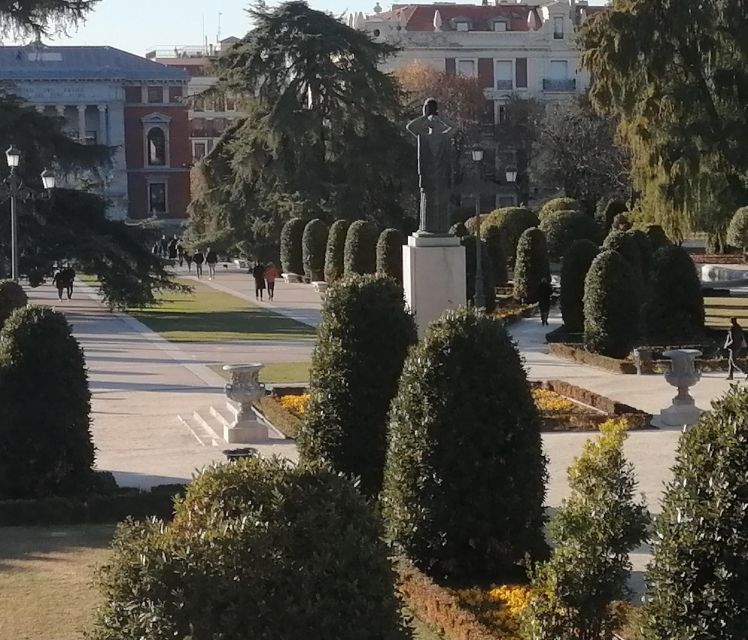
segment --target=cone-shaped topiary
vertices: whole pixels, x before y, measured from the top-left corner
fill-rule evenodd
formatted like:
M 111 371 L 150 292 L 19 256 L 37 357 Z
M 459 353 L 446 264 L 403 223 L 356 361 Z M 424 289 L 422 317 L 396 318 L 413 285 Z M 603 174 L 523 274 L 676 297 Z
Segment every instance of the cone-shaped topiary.
M 613 219 L 613 223 L 611 226 L 611 231 L 621 231 L 625 232 L 631 229 L 632 225 L 627 214 L 628 213 L 623 212 L 615 215 Z
M 376 270 L 376 246 L 378 237 L 376 228 L 373 223 L 363 220 L 359 220 L 352 223 L 348 229 L 345 245 L 344 260 L 345 275 L 366 274 L 373 274 Z
M 748 207 L 741 207 L 734 214 L 729 224 L 727 231 L 727 243 L 733 247 L 740 248 L 744 250 L 748 249 Z
M 748 493 L 748 420 L 748 389 L 733 387 L 725 396 L 713 404 L 713 410 L 704 414 L 699 422 L 682 434 L 676 453 L 672 479 L 665 490 L 653 537 L 654 558 L 648 569 L 647 579 L 649 600 L 644 609 L 644 637 L 650 640 L 669 638 L 744 638 L 748 627 L 748 557 L 748 528 L 746 524 L 746 497 Z
M 508 207 L 495 210 L 486 216 L 482 224 L 482 235 L 487 236 L 489 227 L 496 227 L 503 241 L 503 248 L 506 256 L 513 260 L 516 254 L 517 245 L 520 237 L 525 230 L 539 225 L 539 219 L 531 210 L 521 207 Z
M 496 309 L 496 286 L 494 278 L 494 272 L 488 247 L 486 241 L 481 241 L 481 259 L 485 308 L 486 312 L 491 313 Z M 471 305 L 475 304 L 477 253 L 477 244 L 476 237 L 471 235 L 462 238 L 462 244 L 465 248 L 466 268 L 466 296 L 467 300 Z
M 83 353 L 63 315 L 49 308 L 30 306 L 13 311 L 0 332 L 0 473 L 0 498 L 30 498 L 81 493 L 90 488 L 94 455 L 90 429 L 90 397 Z
M 564 254 L 561 266 L 561 280 L 560 305 L 564 326 L 569 333 L 581 333 L 584 329 L 584 291 L 585 279 L 592 262 L 599 252 L 597 244 L 589 240 L 575 240 Z
M 617 251 L 605 250 L 594 259 L 588 271 L 585 281 L 584 306 L 584 340 L 587 350 L 611 357 L 622 358 L 628 356 L 638 332 L 638 292 L 634 285 L 632 271 L 627 261 Z
M 647 336 L 664 344 L 673 344 L 691 341 L 703 335 L 705 315 L 701 285 L 694 263 L 686 250 L 676 246 L 665 246 L 654 254 L 652 273 L 648 295 L 642 310 L 645 331 Z
M 305 224 L 304 220 L 300 218 L 292 218 L 286 222 L 282 228 L 280 238 L 280 260 L 283 273 L 303 275 L 304 271 L 302 249 L 302 241 L 304 232 Z
M 328 288 L 322 310 L 322 317 L 312 358 L 310 400 L 298 440 L 298 447 L 303 460 L 326 460 L 336 470 L 361 478 L 361 489 L 367 496 L 376 496 L 380 490 L 386 443 L 386 424 L 390 401 L 397 391 L 397 385 L 408 348 L 417 340 L 414 320 L 405 310 L 402 288 L 388 277 L 354 276 L 343 280 Z
M 672 244 L 661 226 L 656 224 L 648 224 L 645 229 L 645 233 L 649 239 L 652 250 L 654 252 L 661 248 Z
M 528 554 L 534 555 L 545 550 L 543 531 L 546 464 L 541 445 L 539 416 L 531 395 L 521 357 L 499 320 L 468 308 L 450 311 L 430 325 L 423 340 L 412 349 L 405 364 L 397 396 L 392 403 L 388 453 L 381 503 L 387 534 L 401 552 L 434 577 L 502 579 Z
M 177 503 L 172 524 L 130 521 L 120 527 L 113 542 L 113 555 L 99 577 L 104 599 L 90 636 L 91 640 L 120 640 L 124 638 L 220 638 L 224 640 L 312 638 L 404 640 L 412 636 L 404 627 L 395 588 L 395 576 L 385 544 L 381 540 L 381 522 L 347 479 L 321 468 L 296 467 L 279 459 L 257 459 L 240 460 L 202 472 L 189 486 L 185 499 Z
M 376 250 L 377 264 L 376 270 L 378 274 L 389 276 L 401 285 L 403 281 L 403 246 L 405 243 L 405 237 L 398 229 L 388 228 L 383 231 L 378 238 Z
M 538 214 L 538 216 L 541 222 L 551 214 L 560 211 L 569 211 L 567 210 L 582 212 L 583 210 L 581 203 L 577 199 L 566 197 L 559 197 L 547 201 L 541 208 Z
M 611 228 L 616 215 L 627 212 L 628 208 L 623 201 L 616 199 L 602 199 L 598 204 L 595 214 L 595 218 L 602 230 L 607 234 Z
M 557 262 L 574 240 L 584 239 L 597 243 L 601 240 L 601 232 L 599 226 L 592 217 L 578 211 L 558 211 L 547 214 L 542 220 L 539 228 L 545 233 L 548 252 L 550 260 Z
M 325 258 L 325 265 L 324 272 L 326 282 L 332 283 L 344 276 L 344 255 L 347 232 L 350 224 L 348 220 L 341 219 L 336 221 L 331 225 L 328 236 Z
M 649 282 L 651 271 L 651 267 L 654 251 L 648 235 L 643 231 L 639 229 L 631 229 L 625 233 L 631 236 L 637 244 L 641 261 L 642 276 L 645 283 Z
M 319 219 L 313 219 L 308 222 L 304 229 L 302 240 L 302 259 L 305 276 L 312 282 L 324 280 L 325 253 L 328 235 L 328 228 L 325 222 Z
M 0 280 L 0 330 L 7 319 L 15 309 L 25 307 L 28 302 L 28 299 L 21 285 L 10 280 Z
M 645 278 L 644 271 L 644 260 L 642 256 L 640 247 L 636 237 L 632 234 L 626 231 L 615 230 L 610 232 L 603 242 L 603 249 L 617 251 L 628 263 L 631 269 L 639 301 L 643 298 Z
M 508 278 L 507 273 L 507 258 L 504 249 L 504 243 L 500 230 L 495 226 L 488 226 L 483 235 L 485 241 L 493 272 L 493 279 L 496 286 L 505 286 Z
M 539 228 L 531 228 L 522 233 L 518 244 L 514 268 L 514 298 L 530 304 L 538 301 L 538 287 L 542 279 L 550 280 L 550 269 L 545 236 Z

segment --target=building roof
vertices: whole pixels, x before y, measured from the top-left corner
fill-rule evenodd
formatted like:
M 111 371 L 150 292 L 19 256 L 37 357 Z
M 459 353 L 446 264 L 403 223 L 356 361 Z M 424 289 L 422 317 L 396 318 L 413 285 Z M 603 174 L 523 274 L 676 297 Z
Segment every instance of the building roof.
M 375 20 L 390 20 L 398 22 L 408 31 L 434 31 L 434 16 L 438 10 L 442 21 L 442 30 L 450 30 L 454 28 L 452 21 L 456 19 L 466 19 L 470 21 L 473 30 L 482 31 L 493 31 L 493 22 L 500 20 L 507 21 L 509 30 L 514 31 L 529 31 L 528 17 L 537 11 L 536 6 L 503 4 L 497 5 L 453 4 L 412 4 L 408 5 L 393 5 L 392 11 L 380 13 Z M 536 13 L 537 24 L 543 24 Z
M 26 46 L 10 46 L 0 47 L 0 80 L 106 80 L 143 82 L 148 81 L 186 81 L 190 78 L 186 72 L 107 46 L 50 46 L 33 44 Z

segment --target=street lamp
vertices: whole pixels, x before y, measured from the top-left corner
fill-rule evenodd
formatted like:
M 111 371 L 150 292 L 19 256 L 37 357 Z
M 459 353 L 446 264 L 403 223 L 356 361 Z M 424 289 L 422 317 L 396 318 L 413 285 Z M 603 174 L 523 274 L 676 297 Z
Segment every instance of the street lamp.
M 485 308 L 485 295 L 483 279 L 482 256 L 481 225 L 481 209 L 480 204 L 481 182 L 481 165 L 484 153 L 483 148 L 476 146 L 471 149 L 472 158 L 476 169 L 477 182 L 475 198 L 475 214 L 477 230 L 476 233 L 476 264 L 474 288 L 474 306 L 477 308 Z
M 40 197 L 48 197 L 55 186 L 55 174 L 48 169 L 42 172 L 41 177 L 44 190 L 44 194 L 38 194 L 24 185 L 16 170 L 20 162 L 21 152 L 12 144 L 5 152 L 10 173 L 0 186 L 0 200 L 4 201 L 9 200 L 11 213 L 11 273 L 13 282 L 18 282 L 19 277 L 18 268 L 17 212 L 17 201 L 20 197 L 23 201 Z

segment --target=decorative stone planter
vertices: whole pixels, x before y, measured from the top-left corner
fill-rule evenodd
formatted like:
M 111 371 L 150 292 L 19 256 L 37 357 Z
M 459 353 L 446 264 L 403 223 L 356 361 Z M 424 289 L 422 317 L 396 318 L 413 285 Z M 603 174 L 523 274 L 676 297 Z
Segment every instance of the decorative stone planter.
M 301 275 L 292 273 L 283 273 L 282 276 L 284 280 L 287 284 L 296 283 L 300 283 L 303 281 L 303 277 Z
M 227 408 L 236 417 L 232 423 L 224 426 L 224 439 L 230 444 L 244 444 L 266 440 L 268 436 L 268 428 L 259 422 L 252 406 L 254 402 L 265 395 L 265 389 L 258 379 L 259 373 L 264 365 L 260 363 L 237 365 L 224 365 L 223 370 L 229 372 L 231 379 L 224 387 L 227 400 Z
M 324 281 L 313 281 L 311 283 L 317 293 L 324 297 L 325 292 L 328 287 L 328 283 Z
M 677 395 L 673 398 L 671 406 L 664 409 L 652 421 L 653 426 L 686 427 L 693 425 L 699 420 L 702 410 L 695 406 L 695 399 L 688 393 L 689 388 L 695 385 L 701 378 L 700 372 L 696 371 L 694 364 L 695 358 L 702 355 L 701 351 L 694 349 L 677 349 L 664 352 L 663 355 L 672 361 L 671 369 L 665 373 L 665 378 L 668 383 L 678 389 Z

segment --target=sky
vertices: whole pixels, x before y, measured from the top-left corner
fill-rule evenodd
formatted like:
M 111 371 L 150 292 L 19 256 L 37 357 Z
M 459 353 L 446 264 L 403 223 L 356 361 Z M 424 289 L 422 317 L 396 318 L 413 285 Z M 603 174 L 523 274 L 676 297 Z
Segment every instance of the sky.
M 65 37 L 44 41 L 49 44 L 88 45 L 109 45 L 141 56 L 154 47 L 199 46 L 203 43 L 203 32 L 210 44 L 216 42 L 219 29 L 219 12 L 221 37 L 242 36 L 250 29 L 249 19 L 244 10 L 249 4 L 248 0 L 100 0 L 95 10 L 89 14 L 85 23 Z M 371 13 L 377 0 L 308 0 L 311 7 L 339 14 L 348 11 Z M 388 10 L 391 4 L 389 0 L 380 1 L 383 9 Z M 603 0 L 592 0 L 589 4 L 603 4 Z

